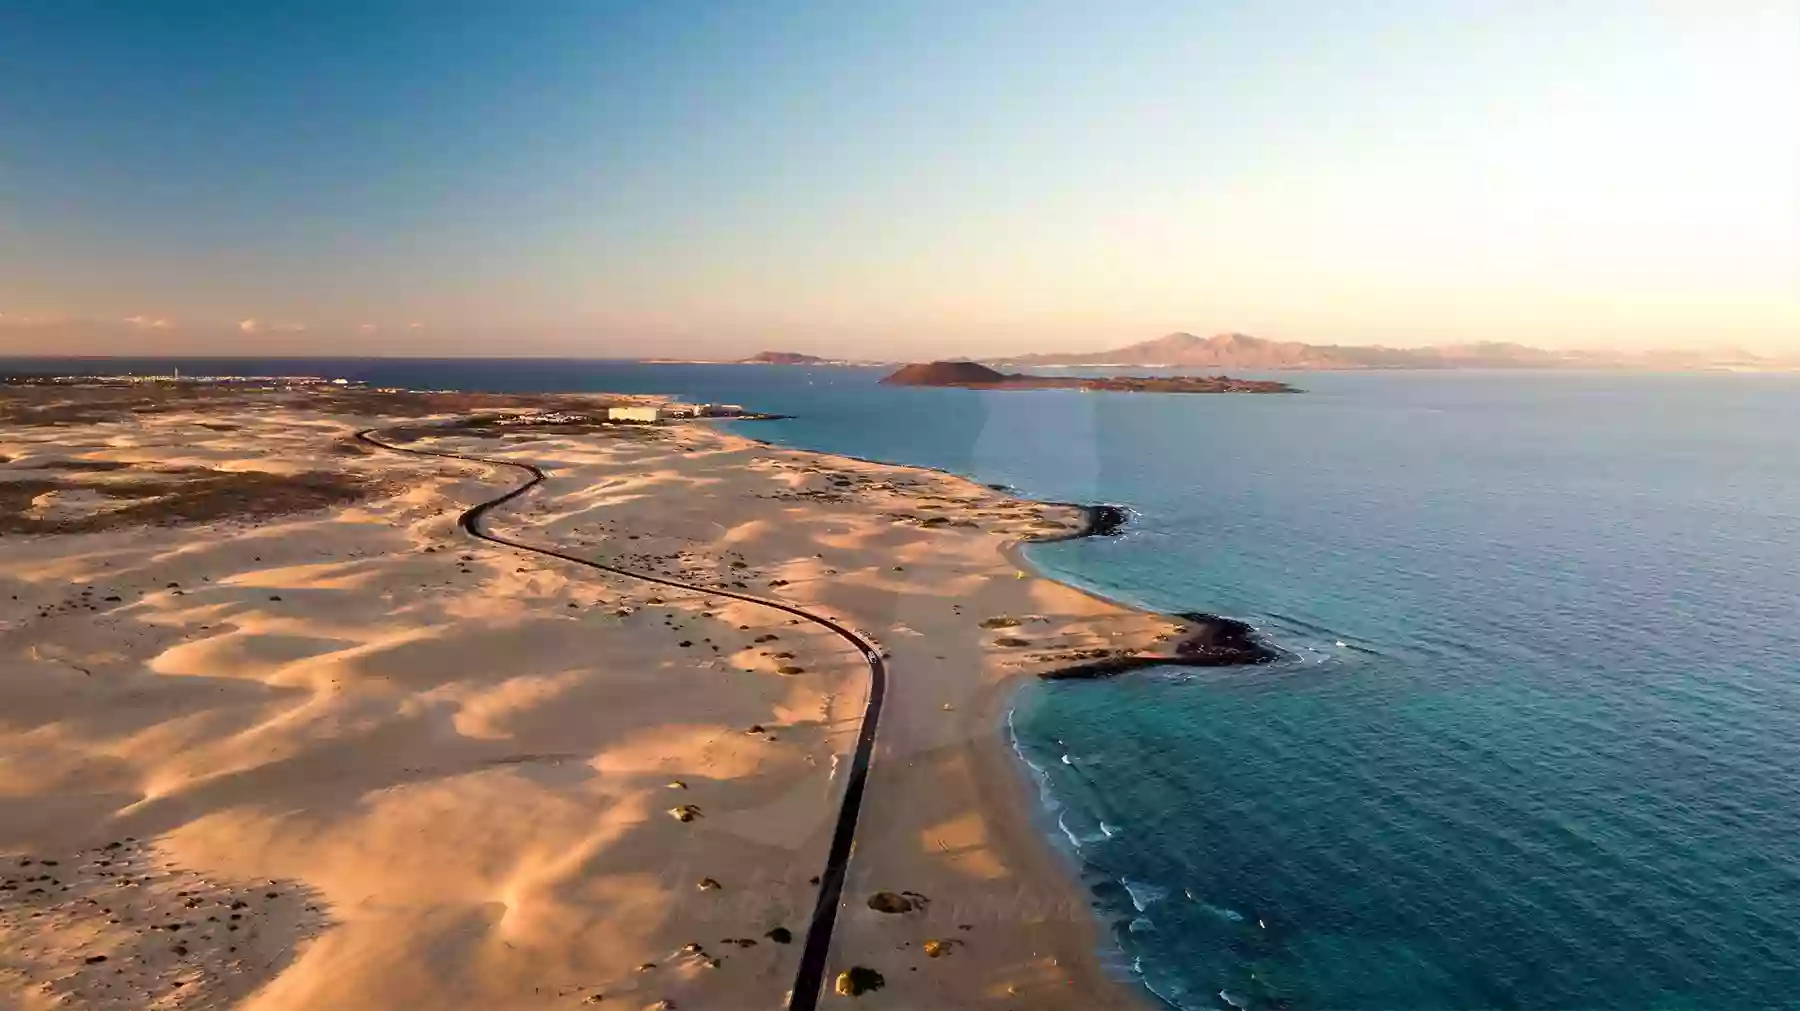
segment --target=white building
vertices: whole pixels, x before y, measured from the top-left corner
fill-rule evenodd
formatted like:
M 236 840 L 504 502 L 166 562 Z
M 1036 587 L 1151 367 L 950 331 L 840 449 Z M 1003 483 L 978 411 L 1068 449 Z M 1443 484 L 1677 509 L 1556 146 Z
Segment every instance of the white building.
M 655 406 L 612 406 L 607 409 L 607 420 L 615 422 L 646 423 L 656 423 L 668 416 L 662 408 Z

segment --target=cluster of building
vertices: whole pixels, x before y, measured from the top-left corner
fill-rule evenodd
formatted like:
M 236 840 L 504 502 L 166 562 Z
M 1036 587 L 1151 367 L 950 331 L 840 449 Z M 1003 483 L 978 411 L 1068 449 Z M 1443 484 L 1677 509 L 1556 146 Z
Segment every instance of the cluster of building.
M 664 403 L 653 405 L 610 406 L 606 412 L 606 420 L 614 422 L 643 423 L 651 424 L 671 419 L 705 417 L 739 417 L 745 412 L 740 405 Z
M 81 385 L 92 384 L 115 385 L 134 384 L 185 383 L 201 385 L 280 386 L 306 386 L 333 385 L 342 387 L 362 384 L 345 378 L 328 379 L 310 376 L 236 376 L 182 375 L 177 368 L 169 375 L 11 375 L 6 377 L 8 382 L 20 385 Z
M 561 411 L 514 415 L 497 419 L 492 423 L 504 426 L 583 424 L 598 422 L 653 424 L 672 419 L 707 417 L 740 417 L 746 412 L 739 405 L 663 403 L 661 404 L 611 406 L 590 414 Z
M 597 419 L 584 414 L 565 412 L 541 412 L 533 414 L 508 416 L 495 419 L 492 423 L 499 426 L 556 425 L 585 424 L 597 420 L 605 420 L 604 416 Z

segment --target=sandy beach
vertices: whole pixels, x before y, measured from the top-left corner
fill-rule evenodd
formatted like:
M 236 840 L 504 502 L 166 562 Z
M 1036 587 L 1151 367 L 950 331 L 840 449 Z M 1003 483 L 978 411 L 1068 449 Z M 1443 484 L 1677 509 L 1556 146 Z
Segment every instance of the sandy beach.
M 870 684 L 865 658 L 825 630 L 765 606 L 651 584 L 469 539 L 457 516 L 520 482 L 512 469 L 379 451 L 351 437 L 369 427 L 402 445 L 536 464 L 547 481 L 485 518 L 494 534 L 617 566 L 784 600 L 851 626 L 888 655 L 888 694 L 828 965 L 878 972 L 882 987 L 821 1005 L 878 1008 L 1116 1008 L 1142 1001 L 1099 969 L 1101 932 L 1063 858 L 1045 843 L 1001 721 L 1020 680 L 1084 652 L 1158 649 L 1176 626 L 1019 570 L 1007 547 L 1079 527 L 1079 509 L 1026 502 L 951 475 L 766 446 L 697 422 L 661 426 L 441 425 L 477 413 L 580 408 L 584 398 L 427 396 L 327 390 L 219 391 L 85 397 L 69 390 L 0 393 L 0 909 L 0 1008 L 251 1008 L 784 1008 Z

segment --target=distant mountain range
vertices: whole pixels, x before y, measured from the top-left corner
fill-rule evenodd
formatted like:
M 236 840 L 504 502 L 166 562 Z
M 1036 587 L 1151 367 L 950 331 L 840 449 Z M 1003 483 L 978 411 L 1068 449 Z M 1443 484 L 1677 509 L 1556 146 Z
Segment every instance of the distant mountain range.
M 1509 342 L 1485 342 L 1417 348 L 1392 348 L 1380 346 L 1328 345 L 1273 341 L 1233 332 L 1204 338 L 1188 333 L 1173 333 L 1163 337 L 1118 348 L 1089 352 L 1038 354 L 985 359 L 1002 365 L 1036 367 L 1125 365 L 1264 370 L 1295 369 L 1619 368 L 1667 370 L 1790 368 L 1795 364 L 1760 357 L 1744 350 L 1627 352 L 1587 350 L 1552 351 Z

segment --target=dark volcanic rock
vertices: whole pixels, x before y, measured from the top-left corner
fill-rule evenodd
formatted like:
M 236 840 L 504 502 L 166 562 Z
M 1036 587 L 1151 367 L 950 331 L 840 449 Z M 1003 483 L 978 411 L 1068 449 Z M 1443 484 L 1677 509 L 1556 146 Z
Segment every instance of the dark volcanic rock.
M 894 914 L 904 914 L 912 911 L 914 907 L 912 902 L 900 894 L 885 891 L 875 893 L 866 901 L 869 908 L 883 913 Z
M 1129 512 L 1124 507 L 1102 504 L 1083 507 L 1087 515 L 1087 524 L 1083 534 L 1087 536 L 1113 536 L 1129 521 Z
M 1268 663 L 1280 657 L 1280 653 L 1258 640 L 1251 626 L 1238 620 L 1200 613 L 1185 613 L 1177 616 L 1187 623 L 1189 632 L 1175 647 L 1171 654 L 1144 654 L 1102 657 L 1039 674 L 1044 679 L 1096 679 L 1157 666 L 1217 667 Z
M 867 901 L 869 908 L 886 914 L 902 914 L 924 909 L 929 903 L 927 897 L 917 892 L 905 891 L 898 893 L 882 891 L 872 894 Z
M 854 966 L 838 974 L 835 983 L 835 990 L 839 995 L 855 997 L 865 993 L 881 989 L 885 984 L 885 979 L 880 973 L 873 969 L 861 966 Z
M 1190 626 L 1190 634 L 1176 645 L 1176 655 L 1192 658 L 1204 664 L 1210 658 L 1216 658 L 1218 662 L 1212 665 L 1227 665 L 1251 662 L 1266 662 L 1277 658 L 1279 654 L 1258 640 L 1252 627 L 1245 622 L 1203 613 L 1184 613 L 1179 616 Z
M 926 364 L 908 364 L 881 380 L 882 384 L 913 386 L 943 386 L 994 385 L 1008 378 L 1005 374 L 974 362 L 962 361 L 939 361 Z

